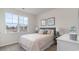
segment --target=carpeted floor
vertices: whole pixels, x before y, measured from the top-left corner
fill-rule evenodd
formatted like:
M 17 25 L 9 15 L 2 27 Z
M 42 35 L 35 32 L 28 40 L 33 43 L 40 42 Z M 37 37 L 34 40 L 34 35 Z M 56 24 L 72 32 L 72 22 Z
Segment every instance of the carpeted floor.
M 0 51 L 25 51 L 17 42 L 16 44 L 8 45 L 9 46 L 0 47 Z M 57 47 L 56 45 L 53 45 L 51 46 L 47 49 L 44 51 L 56 51 Z

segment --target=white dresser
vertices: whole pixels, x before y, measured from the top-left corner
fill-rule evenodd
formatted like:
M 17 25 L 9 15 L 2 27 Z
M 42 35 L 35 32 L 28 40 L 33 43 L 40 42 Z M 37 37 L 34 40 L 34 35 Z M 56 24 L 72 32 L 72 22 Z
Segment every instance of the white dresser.
M 69 34 L 64 34 L 66 35 L 61 36 L 58 38 L 57 39 L 57 51 L 79 51 L 79 36 L 77 37 L 77 41 L 71 40 L 69 36 Z

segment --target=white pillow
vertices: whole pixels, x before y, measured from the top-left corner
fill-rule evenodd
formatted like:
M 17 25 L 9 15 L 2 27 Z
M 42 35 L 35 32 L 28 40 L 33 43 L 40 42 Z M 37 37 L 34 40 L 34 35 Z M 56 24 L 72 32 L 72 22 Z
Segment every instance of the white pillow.
M 51 30 L 51 35 L 54 35 L 54 30 Z
M 54 34 L 54 30 L 48 30 L 47 34 L 53 35 Z
M 48 30 L 47 34 L 51 34 L 51 30 Z

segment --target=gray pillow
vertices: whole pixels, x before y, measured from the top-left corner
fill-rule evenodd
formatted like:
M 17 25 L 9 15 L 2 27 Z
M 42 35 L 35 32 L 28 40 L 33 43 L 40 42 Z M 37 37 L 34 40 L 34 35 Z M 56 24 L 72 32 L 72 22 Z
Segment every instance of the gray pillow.
M 47 30 L 44 30 L 43 34 L 47 34 Z

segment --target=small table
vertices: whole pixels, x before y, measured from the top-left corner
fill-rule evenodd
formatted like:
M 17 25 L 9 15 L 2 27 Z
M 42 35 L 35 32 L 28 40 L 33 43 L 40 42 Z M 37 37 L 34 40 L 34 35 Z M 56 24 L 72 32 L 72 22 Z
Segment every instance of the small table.
M 79 51 L 79 36 L 77 37 L 77 41 L 71 40 L 69 34 L 64 34 L 66 35 L 63 35 L 58 38 L 57 39 L 57 51 Z

